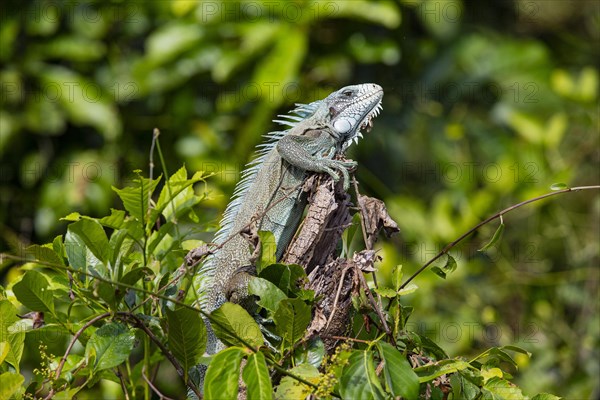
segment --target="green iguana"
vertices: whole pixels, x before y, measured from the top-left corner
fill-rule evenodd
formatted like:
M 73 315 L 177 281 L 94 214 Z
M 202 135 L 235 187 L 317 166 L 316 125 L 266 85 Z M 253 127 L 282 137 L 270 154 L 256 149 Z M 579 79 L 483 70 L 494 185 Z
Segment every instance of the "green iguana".
M 280 260 L 298 227 L 307 201 L 306 194 L 302 189 L 309 172 L 328 173 L 336 181 L 342 178 L 345 191 L 349 186 L 349 170 L 355 167 L 356 162 L 333 159 L 337 155 L 341 155 L 350 144 L 362 136 L 360 130 L 372 128 L 372 119 L 381 111 L 382 88 L 375 84 L 361 84 L 342 88 L 322 100 L 303 105 L 298 104 L 292 115 L 279 115 L 286 119 L 273 121 L 290 126 L 287 130 L 267 133 L 267 142 L 258 146 L 257 156 L 242 173 L 231 201 L 227 207 L 213 243 L 221 245 L 204 263 L 196 276 L 199 289 L 200 306 L 209 313 L 228 301 L 244 305 L 248 298 L 247 284 L 252 275 L 247 272 L 251 256 L 248 243 L 238 232 L 256 222 L 257 231 L 272 231 L 277 246 L 276 257 Z M 223 347 L 208 326 L 207 354 L 214 354 Z

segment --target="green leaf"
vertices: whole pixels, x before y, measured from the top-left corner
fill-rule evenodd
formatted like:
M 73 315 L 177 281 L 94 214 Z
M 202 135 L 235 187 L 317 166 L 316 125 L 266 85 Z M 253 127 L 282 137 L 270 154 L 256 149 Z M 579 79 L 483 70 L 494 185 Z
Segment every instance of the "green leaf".
M 45 276 L 38 272 L 33 270 L 31 270 L 26 272 L 22 279 L 18 283 L 13 286 L 13 291 L 18 300 L 25 306 L 34 311 L 50 311 L 53 315 L 55 312 L 53 298 L 53 292 L 49 288 L 49 283 Z
M 73 212 L 64 217 L 60 218 L 60 220 L 65 221 L 69 221 L 73 222 L 78 221 L 81 219 L 81 214 L 77 212 Z
M 448 274 L 456 270 L 457 266 L 457 264 L 454 258 L 449 254 L 447 254 L 447 257 L 445 265 L 441 268 L 437 267 L 432 267 L 431 270 L 434 273 L 444 279 L 446 279 L 447 275 Z
M 384 361 L 384 369 L 383 369 L 386 385 L 389 391 L 394 397 L 399 396 L 409 400 L 418 398 L 420 386 L 419 379 L 402 353 L 388 343 L 382 342 L 377 342 L 377 347 L 382 360 Z
M 376 288 L 375 291 L 378 294 L 383 297 L 390 298 L 394 298 L 397 296 L 397 292 L 394 289 L 386 287 L 379 287 L 381 288 Z
M 44 262 L 43 266 L 56 269 L 63 270 L 57 267 L 61 266 L 65 266 L 61 255 L 60 256 L 51 248 L 44 246 L 35 245 L 31 245 L 26 248 L 25 252 L 30 255 L 34 257 L 36 260 Z
M 244 381 L 247 386 L 247 398 L 250 400 L 257 399 L 257 400 L 273 398 L 273 390 L 265 358 L 261 351 L 250 355 L 244 368 L 242 375 Z
M 513 384 L 503 379 L 497 377 L 493 377 L 487 381 L 482 389 L 482 399 L 489 400 L 507 399 L 514 400 L 524 400 L 525 398 L 523 395 L 521 390 Z
M 12 372 L 6 372 L 0 375 L 0 399 L 8 399 L 20 388 L 24 381 L 24 378 L 21 374 Z
M 311 319 L 311 308 L 300 299 L 285 299 L 280 302 L 279 307 L 273 316 L 273 319 L 276 325 L 276 332 L 283 338 L 286 347 L 290 347 L 298 340 L 304 337 L 307 328 Z
M 142 277 L 147 276 L 151 276 L 155 273 L 149 268 L 145 267 L 139 267 L 131 270 L 126 273 L 120 280 L 120 282 L 129 285 L 133 285 L 139 281 Z
M 191 179 L 187 179 L 187 171 L 184 165 L 177 172 L 170 177 L 162 189 L 153 212 L 162 213 L 167 221 L 171 221 L 177 215 L 189 209 L 200 201 L 200 197 L 195 195 L 192 185 L 204 179 L 204 174 L 202 171 L 196 172 Z
M 553 191 L 557 191 L 566 189 L 569 187 L 564 183 L 553 183 L 550 187 L 551 190 Z
M 125 215 L 126 217 L 125 211 L 111 208 L 111 214 L 99 219 L 98 222 L 102 225 L 114 229 L 120 229 L 124 227 L 125 219 Z
M 501 349 L 506 350 L 508 350 L 523 354 L 527 355 L 529 357 L 533 356 L 532 355 L 532 353 L 518 346 L 512 345 L 504 345 L 506 346 L 502 346 Z
M 314 338 L 308 342 L 305 346 L 300 346 L 295 349 L 294 358 L 297 365 L 306 364 L 310 365 L 318 369 L 321 365 L 325 356 L 325 349 L 323 341 L 319 338 Z
M 488 249 L 501 239 L 502 235 L 504 231 L 505 227 L 504 223 L 501 223 L 495 232 L 491 240 L 480 249 L 477 251 L 485 251 Z
M 151 180 L 140 177 L 134 180 L 135 185 L 120 189 L 113 187 L 112 188 L 120 198 L 123 203 L 124 207 L 132 217 L 136 218 L 141 223 L 145 223 L 149 205 L 149 195 L 154 192 L 155 188 L 161 178 L 160 176 L 152 181 Z
M 76 236 L 80 239 L 96 258 L 106 264 L 109 258 L 110 250 L 107 236 L 101 224 L 94 220 L 85 218 L 73 223 L 68 226 L 68 234 Z
M 4 342 L 9 343 L 9 350 L 4 360 L 15 368 L 17 372 L 19 371 L 20 363 L 24 347 L 25 332 L 21 330 L 14 331 L 11 327 L 20 320 L 17 316 L 18 310 L 7 300 L 0 300 L 0 343 Z
M 402 296 L 410 294 L 414 292 L 418 289 L 418 286 L 417 285 L 413 283 L 409 283 L 405 288 L 399 290 L 397 294 L 400 296 Z
M 10 351 L 10 343 L 8 342 L 0 342 L 0 366 L 4 361 L 5 359 L 8 355 Z
M 238 392 L 238 384 L 241 361 L 245 354 L 244 349 L 236 347 L 230 347 L 216 354 L 213 358 L 207 370 L 204 382 L 204 395 L 207 400 L 216 399 L 229 399 L 236 400 Z
M 87 342 L 85 351 L 86 359 L 89 363 L 90 357 L 94 356 L 93 371 L 95 372 L 115 367 L 127 360 L 133 348 L 135 336 L 132 330 L 128 329 L 125 325 L 118 323 L 108 323 L 95 331 Z
M 375 373 L 373 362 L 372 352 L 362 350 L 360 351 L 354 351 L 348 360 L 348 364 L 344 367 L 340 381 L 340 393 L 342 398 L 349 399 L 384 399 L 385 395 L 377 376 Z
M 311 387 L 289 376 L 284 376 L 281 380 L 280 384 L 276 387 L 275 397 L 277 400 L 300 399 L 306 399 L 314 391 Z M 311 383 L 318 384 L 321 377 L 321 375 L 316 367 L 308 364 L 301 364 L 291 369 L 290 372 L 298 376 Z
M 216 336 L 225 344 L 229 346 L 245 346 L 233 333 L 247 342 L 254 347 L 258 347 L 264 345 L 264 339 L 258 325 L 254 319 L 250 316 L 246 310 L 239 305 L 227 302 L 223 304 L 220 308 L 211 313 L 211 326 Z
M 256 264 L 258 275 L 262 271 L 268 266 L 276 263 L 276 243 L 275 238 L 273 233 L 268 231 L 259 231 L 258 235 L 260 239 L 260 250 L 258 258 Z
M 259 276 L 266 279 L 274 284 L 287 295 L 294 294 L 298 294 L 301 290 L 298 285 L 299 282 L 307 277 L 305 271 L 301 266 L 294 264 L 274 264 L 269 266 L 260 272 Z
M 433 364 L 420 367 L 413 369 L 418 374 L 420 383 L 424 383 L 429 382 L 438 377 L 447 374 L 449 374 L 464 370 L 469 368 L 470 364 L 464 360 L 446 359 Z
M 397 265 L 393 268 L 392 275 L 392 283 L 396 291 L 399 291 L 402 285 L 403 272 L 402 271 L 402 265 Z
M 169 348 L 182 365 L 185 375 L 184 381 L 187 381 L 187 372 L 190 368 L 198 363 L 206 348 L 207 336 L 206 329 L 203 321 L 198 312 L 187 308 L 177 308 L 173 311 L 167 308 L 166 313 L 168 324 L 168 342 Z
M 250 280 L 248 286 L 249 294 L 258 296 L 260 299 L 256 302 L 260 306 L 271 312 L 275 312 L 278 308 L 281 301 L 287 298 L 284 292 L 268 280 L 257 277 Z
M 551 394 L 545 393 L 540 393 L 536 395 L 530 400 L 559 400 L 562 398 Z

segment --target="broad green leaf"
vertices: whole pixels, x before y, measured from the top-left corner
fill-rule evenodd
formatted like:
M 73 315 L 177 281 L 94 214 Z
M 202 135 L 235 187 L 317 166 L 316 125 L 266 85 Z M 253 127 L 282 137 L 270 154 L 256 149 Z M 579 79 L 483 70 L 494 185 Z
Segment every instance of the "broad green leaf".
M 276 263 L 276 243 L 275 238 L 273 233 L 268 231 L 259 231 L 258 235 L 260 239 L 260 250 L 257 262 L 256 261 L 257 273 L 259 274 L 268 266 Z
M 107 236 L 101 224 L 94 220 L 85 218 L 73 223 L 68 226 L 68 233 L 78 237 L 92 253 L 97 259 L 106 264 L 109 258 L 110 250 Z
M 147 276 L 153 275 L 153 271 L 146 267 L 139 267 L 131 270 L 126 273 L 120 280 L 120 282 L 129 285 L 133 285 L 139 281 L 142 277 Z
M 166 314 L 169 328 L 168 333 L 168 345 L 174 356 L 178 359 L 182 366 L 186 375 L 185 380 L 187 380 L 187 372 L 192 366 L 197 365 L 205 350 L 207 338 L 206 329 L 203 321 L 198 312 L 187 308 L 181 307 L 174 310 L 166 309 Z
M 413 283 L 409 283 L 405 288 L 399 290 L 398 293 L 399 296 L 402 296 L 410 294 L 414 292 L 418 289 L 418 286 L 417 285 Z
M 21 374 L 12 372 L 6 372 L 0 375 L 0 399 L 8 399 L 20 388 L 24 381 L 24 378 Z
M 49 283 L 45 276 L 38 272 L 33 270 L 31 270 L 26 272 L 22 279 L 18 283 L 13 286 L 13 291 L 18 300 L 25 306 L 34 311 L 40 311 L 44 312 L 49 311 L 53 314 L 55 313 L 53 297 L 53 293 L 49 288 Z
M 530 400 L 561 400 L 561 397 L 556 396 L 551 394 L 545 393 L 540 393 L 536 395 Z
M 309 386 L 304 384 L 289 376 L 284 376 L 275 391 L 275 397 L 277 400 L 304 399 L 308 398 L 311 393 L 313 393 L 313 389 Z M 309 382 L 316 384 L 320 381 L 321 375 L 316 367 L 308 364 L 301 364 L 291 369 L 290 372 L 300 377 Z
M 132 217 L 136 218 L 141 223 L 145 223 L 149 205 L 149 195 L 153 193 L 156 186 L 162 177 L 159 177 L 151 181 L 151 180 L 140 177 L 134 180 L 134 186 L 131 186 L 120 189 L 113 187 L 112 188 L 120 198 L 123 203 L 124 207 Z M 150 221 L 151 225 L 154 221 Z
M 0 366 L 4 361 L 5 359 L 8 355 L 10 351 L 10 343 L 6 341 L 4 342 L 0 342 Z
M 470 364 L 468 362 L 461 360 L 449 359 L 440 361 L 434 364 L 428 365 L 421 367 L 415 368 L 414 371 L 418 374 L 420 383 L 424 383 L 429 382 L 438 377 L 447 374 L 449 374 L 464 370 L 469 368 Z
M 375 289 L 375 292 L 381 296 L 388 298 L 394 298 L 399 294 L 394 289 L 386 287 L 380 287 Z
M 297 365 L 307 364 L 312 366 L 318 369 L 321 365 L 325 355 L 325 349 L 323 341 L 319 338 L 316 338 L 309 341 L 306 346 L 298 346 L 295 350 L 294 358 Z
M 120 229 L 124 227 L 125 217 L 125 211 L 111 208 L 111 214 L 99 219 L 98 222 L 102 225 L 114 229 Z
M 85 351 L 86 358 L 89 362 L 91 356 L 94 356 L 94 363 L 92 366 L 95 372 L 115 367 L 127 360 L 133 348 L 135 336 L 133 331 L 123 324 L 117 323 L 108 323 L 95 331 L 92 335 L 87 343 Z
M 9 343 L 9 348 L 8 353 L 5 357 L 4 361 L 10 364 L 19 372 L 20 363 L 24 347 L 25 333 L 24 331 L 14 331 L 11 327 L 20 320 L 17 316 L 18 310 L 7 300 L 0 300 L 0 342 L 4 342 Z
M 249 294 L 258 296 L 259 298 L 257 304 L 271 312 L 275 312 L 279 306 L 280 302 L 287 297 L 284 292 L 268 280 L 254 276 L 250 281 L 248 285 Z
M 361 350 L 359 351 L 354 351 L 348 360 L 348 364 L 344 367 L 342 375 L 340 379 L 340 386 L 339 390 L 342 398 L 347 399 L 386 399 L 384 391 L 375 372 L 373 361 L 372 352 Z
M 196 172 L 191 179 L 186 178 L 188 173 L 184 165 L 177 172 L 170 177 L 162 189 L 153 212 L 162 213 L 168 221 L 172 220 L 176 214 L 181 214 L 182 210 L 186 210 L 197 204 L 201 199 L 195 195 L 192 185 L 204 179 L 202 171 Z
M 480 249 L 477 251 L 485 251 L 488 249 L 501 239 L 502 235 L 504 231 L 505 227 L 504 223 L 501 223 L 495 232 L 491 240 Z
M 246 310 L 239 305 L 227 302 L 223 304 L 220 308 L 212 312 L 210 320 L 212 328 L 216 336 L 225 344 L 229 346 L 246 346 L 237 337 L 241 338 L 254 347 L 262 346 L 264 343 L 264 339 L 258 325 L 254 319 L 250 316 Z
M 55 253 L 60 257 L 62 265 L 64 265 L 64 263 L 63 259 L 66 255 L 65 247 L 64 244 L 63 237 L 64 236 L 60 235 L 55 237 L 52 243 L 52 247 Z
M 243 348 L 236 347 L 230 347 L 216 354 L 213 358 L 207 370 L 204 382 L 204 395 L 207 400 L 216 399 L 221 399 L 225 400 L 229 399 L 236 400 L 238 392 L 238 383 L 240 371 L 241 360 L 246 354 Z
M 110 256 L 109 260 L 112 267 L 111 279 L 121 279 L 123 269 L 122 265 L 125 257 L 129 254 L 134 243 L 134 240 L 130 237 L 127 229 L 114 230 L 110 237 L 109 244 Z
M 551 190 L 556 191 L 567 189 L 569 187 L 564 183 L 553 183 L 550 188 Z
M 264 278 L 273 283 L 287 295 L 294 294 L 298 294 L 301 290 L 298 286 L 298 282 L 306 278 L 306 274 L 304 270 L 301 266 L 294 264 L 287 265 L 283 264 L 272 264 L 259 273 L 260 278 Z
M 527 399 L 523 395 L 520 389 L 513 384 L 503 379 L 495 377 L 487 381 L 482 389 L 482 400 L 500 400 L 504 399 L 509 400 L 523 400 Z
M 509 362 L 513 367 L 517 368 L 518 366 L 514 360 L 505 350 L 512 351 L 527 355 L 529 357 L 531 357 L 531 353 L 524 349 L 520 347 L 511 345 L 499 347 L 493 347 L 486 350 L 482 353 L 475 357 L 471 362 L 475 361 L 479 359 L 487 357 L 491 357 L 501 361 Z
M 251 354 L 248 358 L 242 374 L 243 379 L 247 387 L 247 398 L 251 400 L 255 399 L 259 400 L 273 398 L 273 390 L 269 374 L 264 355 L 260 352 Z
M 480 373 L 484 380 L 484 382 L 486 382 L 492 378 L 496 377 L 501 378 L 504 376 L 502 371 L 498 368 L 483 368 L 480 372 Z
M 285 299 L 280 302 L 279 307 L 273 316 L 273 319 L 276 325 L 276 331 L 282 338 L 287 346 L 292 346 L 295 342 L 304 337 L 307 328 L 311 319 L 311 308 L 300 299 Z
M 409 400 L 418 398 L 420 386 L 419 379 L 402 353 L 388 343 L 382 342 L 377 342 L 377 347 L 382 360 L 384 361 L 384 366 L 383 370 L 386 384 L 389 392 L 394 396 L 400 396 L 405 399 Z
M 469 371 L 464 370 L 457 374 L 453 374 L 450 376 L 451 386 L 452 384 L 454 398 L 464 400 L 475 400 L 480 395 L 481 391 L 479 388 L 482 384 L 481 382 L 477 382 L 480 384 L 475 384 L 472 380 Z
M 44 262 L 43 266 L 52 268 L 54 267 L 65 266 L 62 257 L 57 254 L 53 249 L 45 246 L 31 245 L 26 248 L 26 253 L 32 256 L 37 260 Z

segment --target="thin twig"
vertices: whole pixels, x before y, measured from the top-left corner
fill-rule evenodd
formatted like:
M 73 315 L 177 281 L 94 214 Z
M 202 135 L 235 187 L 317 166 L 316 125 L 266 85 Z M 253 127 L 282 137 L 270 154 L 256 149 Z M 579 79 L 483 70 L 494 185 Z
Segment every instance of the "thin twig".
M 417 276 L 427 268 L 434 262 L 444 255 L 455 246 L 467 237 L 476 231 L 481 227 L 494 220 L 500 218 L 505 214 L 530 203 L 544 199 L 553 196 L 565 193 L 586 190 L 600 189 L 600 185 L 595 185 L 591 186 L 584 186 L 569 188 L 548 193 L 513 205 L 495 214 L 479 223 L 462 235 L 459 238 L 445 246 L 443 250 L 421 267 L 401 285 L 400 289 L 404 288 L 409 283 Z
M 143 330 L 146 334 L 157 346 L 174 367 L 175 367 L 176 371 L 181 378 L 185 380 L 186 374 L 182 366 L 174 356 L 156 336 L 150 330 L 139 317 L 134 314 L 128 312 L 118 311 L 117 315 L 127 318 L 133 319 L 135 323 L 134 325 L 139 328 Z M 202 398 L 200 391 L 192 381 L 189 376 L 185 384 L 200 398 Z
M 123 376 L 121 372 L 117 366 L 114 370 L 115 374 L 119 379 L 122 391 L 123 391 L 125 400 L 129 400 L 129 395 L 124 381 Z
M 352 181 L 354 187 L 361 216 L 361 227 L 366 250 L 372 250 L 369 244 L 366 229 L 364 223 L 366 216 L 366 212 L 363 206 L 359 200 L 360 195 L 357 182 L 354 175 Z M 383 314 L 381 310 L 383 306 L 382 300 L 380 294 L 376 292 L 377 298 L 378 300 L 376 304 L 372 304 L 374 309 L 381 321 L 385 332 L 390 338 L 395 346 L 395 341 L 393 337 L 392 333 L 387 325 Z M 366 279 L 362 278 L 363 283 L 370 298 L 375 303 L 371 292 L 366 283 Z M 375 271 L 373 271 L 371 275 L 376 289 L 378 286 Z
M 82 326 L 75 334 L 69 344 L 66 350 L 64 355 L 61 359 L 54 374 L 55 379 L 59 379 L 63 368 L 67 358 L 74 345 L 83 332 L 92 325 L 96 322 L 107 317 L 111 316 L 111 313 L 106 312 L 95 317 Z M 48 400 L 53 397 L 56 389 L 52 388 L 49 393 L 44 400 Z
M 322 337 L 329 338 L 330 338 L 338 340 L 349 341 L 367 344 L 371 344 L 371 342 L 369 341 L 355 338 L 342 336 L 332 335 L 325 335 Z
M 142 377 L 152 390 L 158 395 L 160 399 L 169 400 L 173 400 L 173 399 L 169 397 L 162 394 L 153 384 L 150 379 L 146 376 L 145 371 L 145 365 L 143 365 L 141 373 Z

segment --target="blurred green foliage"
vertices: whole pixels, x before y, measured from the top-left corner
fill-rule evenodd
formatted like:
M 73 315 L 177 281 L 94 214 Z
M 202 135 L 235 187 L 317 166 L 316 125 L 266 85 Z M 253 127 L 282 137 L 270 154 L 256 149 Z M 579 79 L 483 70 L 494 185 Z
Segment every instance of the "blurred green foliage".
M 2 227 L 2 249 L 18 250 L 23 243 L 43 243 L 65 228 L 58 219 L 74 211 L 102 217 L 117 202 L 110 185 L 122 187 L 133 178 L 132 170 L 147 167 L 153 127 L 159 127 L 168 167 L 175 171 L 183 161 L 188 169 L 216 173 L 209 181 L 210 201 L 198 224 L 203 231 L 213 228 L 239 174 L 262 135 L 275 127 L 271 119 L 291 108 L 295 102 L 309 102 L 347 84 L 373 81 L 385 87 L 384 110 L 367 138 L 349 152 L 360 164 L 357 176 L 363 190 L 384 200 L 403 231 L 399 239 L 382 245 L 381 279 L 385 284 L 394 265 L 402 263 L 406 272 L 415 270 L 470 227 L 499 209 L 548 191 L 552 183 L 563 182 L 572 187 L 600 182 L 600 132 L 597 61 L 600 57 L 600 7 L 597 1 L 574 2 L 522 0 L 494 2 L 423 1 L 175 1 L 139 2 L 2 2 L 0 28 L 0 223 Z M 537 203 L 506 216 L 503 239 L 486 253 L 476 252 L 497 228 L 489 225 L 453 252 L 459 268 L 444 281 L 427 271 L 415 281 L 422 288 L 410 297 L 418 327 L 453 355 L 475 354 L 492 345 L 518 344 L 533 353 L 532 359 L 518 358 L 517 381 L 526 393 L 552 392 L 568 398 L 589 398 L 598 393 L 600 322 L 598 287 L 600 198 L 596 192 L 581 192 Z M 0 271 L 8 283 L 22 273 L 6 262 Z M 25 353 L 35 364 L 36 343 Z

